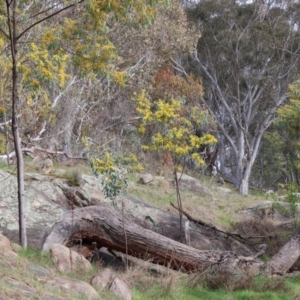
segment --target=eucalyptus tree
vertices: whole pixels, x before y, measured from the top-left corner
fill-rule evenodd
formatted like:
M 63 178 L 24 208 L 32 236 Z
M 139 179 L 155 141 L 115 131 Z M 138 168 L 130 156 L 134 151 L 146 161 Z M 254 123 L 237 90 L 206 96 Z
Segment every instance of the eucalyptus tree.
M 146 0 L 142 1 L 138 0 L 122 1 L 112 0 L 108 1 L 92 0 L 46 0 L 41 1 L 31 0 L 0 0 L 0 39 L 1 55 L 10 58 L 11 78 L 11 127 L 14 139 L 14 145 L 17 161 L 18 194 L 19 214 L 20 240 L 22 247 L 27 248 L 24 187 L 24 172 L 21 142 L 19 131 L 19 111 L 20 97 L 26 92 L 39 92 L 45 84 L 53 81 L 57 82 L 62 91 L 65 87 L 68 78 L 67 69 L 67 61 L 71 59 L 73 67 L 80 71 L 81 76 L 90 76 L 97 79 L 98 74 L 109 76 L 120 84 L 124 84 L 124 74 L 116 69 L 117 57 L 114 46 L 107 36 L 108 29 L 106 25 L 106 20 L 110 14 L 114 14 L 119 22 L 149 23 L 155 16 L 154 5 L 161 1 Z
M 219 166 L 221 171 L 239 190 L 242 195 L 248 194 L 249 180 L 253 164 L 258 154 L 263 134 L 272 123 L 277 109 L 285 103 L 288 84 L 297 77 L 299 67 L 300 41 L 300 5 L 299 1 L 273 0 L 260 1 L 214 0 L 202 0 L 197 4 L 196 8 L 191 10 L 191 14 L 197 22 L 202 34 L 193 57 L 194 66 L 203 77 L 206 90 L 205 99 L 208 108 L 214 116 L 219 128 Z

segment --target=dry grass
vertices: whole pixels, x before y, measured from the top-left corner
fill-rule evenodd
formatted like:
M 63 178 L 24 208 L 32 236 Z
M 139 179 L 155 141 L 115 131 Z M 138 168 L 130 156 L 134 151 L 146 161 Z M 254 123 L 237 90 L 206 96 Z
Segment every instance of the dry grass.
M 229 292 L 240 290 L 250 290 L 260 292 L 267 292 L 271 291 L 280 292 L 287 292 L 288 288 L 283 277 L 254 276 L 254 274 L 245 272 L 238 272 L 232 273 L 228 271 L 215 271 L 211 270 L 205 274 L 199 275 L 194 275 L 192 282 L 192 286 L 194 287 L 198 285 L 205 286 L 206 288 L 215 290 L 218 289 L 225 289 Z
M 224 229 L 229 229 L 237 222 L 241 221 L 243 219 L 236 213 L 250 205 L 258 204 L 265 200 L 262 196 L 254 193 L 244 197 L 239 194 L 234 187 L 227 183 L 221 188 L 226 188 L 231 190 L 231 194 L 227 194 L 218 189 L 220 185 L 214 181 L 211 177 L 195 173 L 190 175 L 201 181 L 199 182 L 212 191 L 213 196 L 207 195 L 200 195 L 189 190 L 181 189 L 182 204 L 185 211 L 195 218 L 214 225 Z M 153 205 L 161 208 L 170 210 L 176 213 L 179 213 L 170 206 L 170 202 L 176 203 L 176 192 L 174 187 L 171 183 L 172 178 L 172 174 L 167 175 L 170 177 L 164 177 L 171 182 L 168 186 L 164 185 L 161 186 L 157 185 L 154 186 L 150 184 L 144 185 L 138 183 L 140 176 L 139 174 L 130 174 L 130 180 L 129 193 Z
M 257 245 L 265 242 L 268 246 L 266 250 L 266 256 L 271 257 L 278 252 L 281 247 L 285 244 L 291 235 L 291 231 L 277 228 L 271 220 L 265 219 L 249 219 L 251 220 L 246 220 L 238 222 L 234 226 L 234 231 L 244 236 L 261 236 L 262 238 L 251 239 L 252 243 Z

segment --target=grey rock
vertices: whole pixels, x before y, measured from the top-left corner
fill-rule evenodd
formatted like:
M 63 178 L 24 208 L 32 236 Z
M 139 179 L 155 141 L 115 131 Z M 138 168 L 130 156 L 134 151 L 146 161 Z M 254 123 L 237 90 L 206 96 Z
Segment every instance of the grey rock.
M 105 289 L 110 284 L 113 274 L 111 270 L 109 269 L 105 269 L 105 270 L 98 274 L 93 277 L 91 282 L 93 287 L 94 287 L 101 290 Z
M 201 184 L 202 183 L 198 180 L 188 175 L 180 173 L 177 173 L 177 176 L 180 188 L 184 189 L 189 190 L 202 196 L 208 196 L 212 197 L 214 196 L 211 190 L 205 186 Z
M 45 268 L 41 266 L 34 264 L 30 264 L 26 266 L 26 271 L 27 271 L 35 276 L 39 278 L 42 277 L 47 277 L 51 276 L 52 272 L 52 271 Z
M 99 180 L 95 176 L 82 175 L 80 181 L 80 187 L 70 187 L 67 180 L 46 175 L 31 173 L 25 173 L 25 184 L 26 217 L 28 246 L 36 248 L 42 248 L 43 241 L 53 225 L 60 220 L 63 214 L 72 207 L 73 204 L 80 207 L 102 203 L 106 203 L 110 204 L 110 200 L 104 197 Z M 18 208 L 17 191 L 17 181 L 16 177 L 0 169 L 0 233 L 2 233 L 14 242 L 19 242 Z
M 70 294 L 76 295 L 78 296 L 85 297 L 90 300 L 95 299 L 99 299 L 100 297 L 98 293 L 96 291 L 91 285 L 87 283 L 82 281 L 64 277 L 55 277 L 52 279 L 47 281 L 46 283 L 46 287 L 53 290 L 53 289 Z
M 300 204 L 296 204 L 297 207 L 296 212 L 294 217 L 292 214 L 289 203 L 282 201 L 264 201 L 264 202 L 246 207 L 246 208 L 238 212 L 244 219 L 268 219 L 272 221 L 276 226 L 289 226 L 289 224 L 292 224 L 295 218 L 298 219 L 300 218 Z
M 228 188 L 217 186 L 216 189 L 217 190 L 222 193 L 224 197 L 225 197 L 232 193 L 232 191 Z
M 22 297 L 28 298 L 30 299 L 34 297 L 37 293 L 37 291 L 33 288 L 28 285 L 24 284 L 24 283 L 9 277 L 6 277 L 6 276 L 0 281 L 4 282 L 2 283 L 7 286 L 7 288 L 12 290 L 14 294 L 18 295 L 22 295 Z
M 60 244 L 54 244 L 51 248 L 50 253 L 51 251 L 51 258 L 56 268 L 59 272 L 68 272 L 75 271 L 73 272 L 83 271 L 85 272 L 90 270 L 92 266 L 91 266 L 90 262 L 86 259 L 80 254 Z
M 67 202 L 67 200 L 62 191 L 55 185 L 50 182 L 48 177 L 35 175 L 37 176 L 29 176 L 25 177 L 26 220 L 27 224 L 28 242 L 28 246 L 41 247 L 44 237 L 44 236 L 54 223 L 60 219 L 66 209 L 60 205 Z M 19 241 L 18 229 L 19 231 L 18 218 L 17 182 L 16 177 L 0 169 L 0 233 L 2 233 L 15 242 Z
M 121 299 L 127 300 L 131 300 L 132 299 L 132 295 L 130 290 L 127 285 L 124 281 L 116 277 L 113 281 L 111 285 L 110 290 L 114 295 Z
M 147 184 L 153 181 L 154 177 L 150 174 L 144 174 L 139 180 L 139 182 L 143 184 Z

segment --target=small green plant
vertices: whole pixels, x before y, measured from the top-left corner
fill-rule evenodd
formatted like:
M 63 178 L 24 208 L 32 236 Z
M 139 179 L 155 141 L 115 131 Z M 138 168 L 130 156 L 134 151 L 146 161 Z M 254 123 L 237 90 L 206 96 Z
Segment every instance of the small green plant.
M 21 249 L 18 251 L 18 255 L 22 258 L 24 258 L 39 265 L 46 267 L 52 267 L 53 265 L 49 252 L 42 252 L 42 251 L 38 249 L 34 249 L 29 247 L 30 248 L 25 249 Z
M 121 193 L 126 193 L 128 186 L 128 179 L 124 177 L 122 172 L 115 164 L 109 152 L 106 152 L 104 158 L 98 158 L 92 157 L 90 160 L 91 167 L 96 177 L 98 177 L 102 186 L 106 198 L 115 199 L 115 197 Z
M 282 214 L 291 215 L 291 216 L 293 220 L 293 225 L 295 229 L 297 228 L 299 224 L 299 220 L 297 215 L 298 209 L 298 195 L 299 191 L 295 183 L 289 183 L 285 185 L 280 185 L 283 191 L 286 195 L 286 196 L 284 201 L 288 203 L 288 208 L 279 203 L 278 198 L 279 200 L 278 194 L 273 192 L 268 195 L 270 197 L 274 200 L 273 208 L 274 208 L 281 212 Z

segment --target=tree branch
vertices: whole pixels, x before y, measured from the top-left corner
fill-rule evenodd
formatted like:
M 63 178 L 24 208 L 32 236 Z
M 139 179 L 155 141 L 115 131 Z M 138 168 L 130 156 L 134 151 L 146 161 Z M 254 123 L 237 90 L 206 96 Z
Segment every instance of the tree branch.
M 19 40 L 24 34 L 37 25 L 41 23 L 66 10 L 70 9 L 70 8 L 75 6 L 75 4 L 71 4 L 71 5 L 68 6 L 49 15 L 50 16 L 45 17 L 38 21 L 34 23 L 28 27 L 16 37 L 16 40 Z M 79 0 L 76 4 L 76 6 L 77 5 L 84 2 L 86 0 Z

